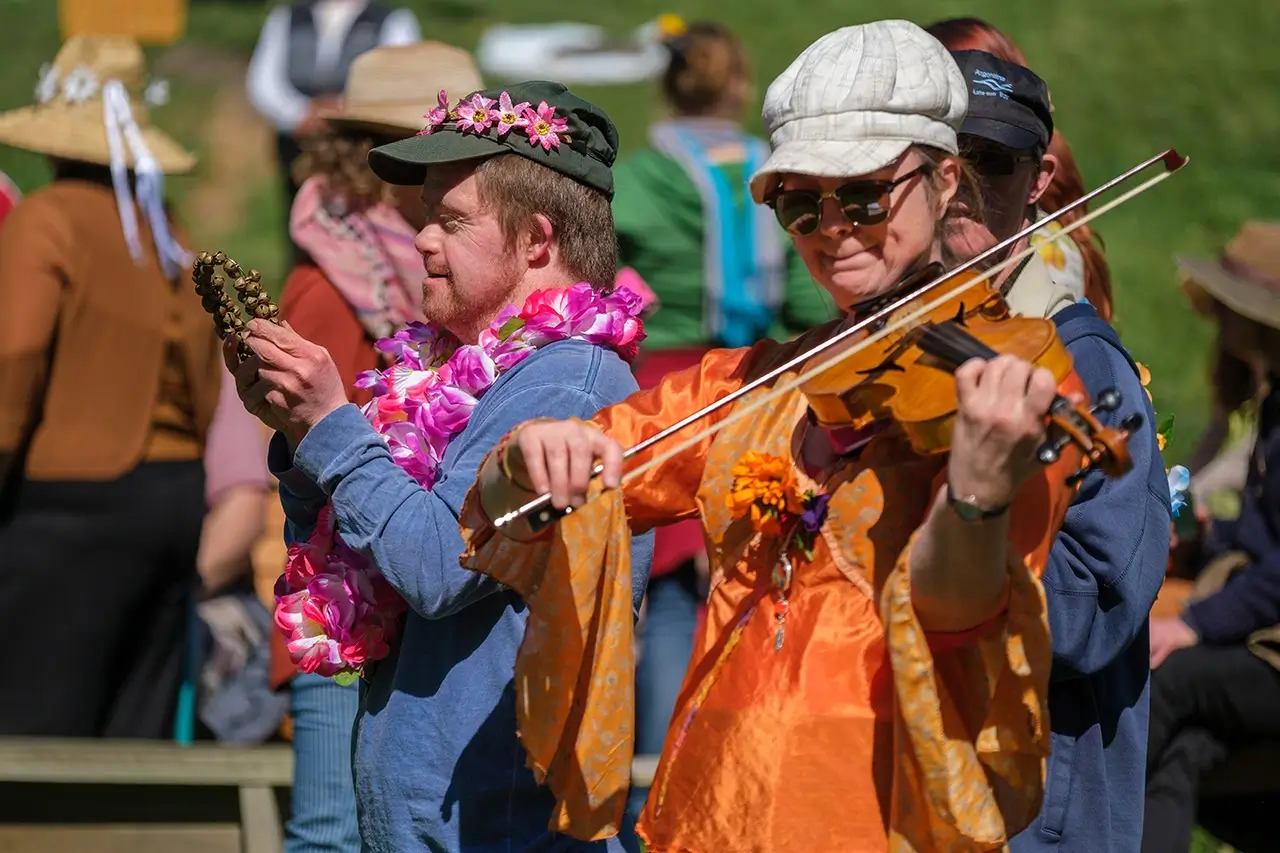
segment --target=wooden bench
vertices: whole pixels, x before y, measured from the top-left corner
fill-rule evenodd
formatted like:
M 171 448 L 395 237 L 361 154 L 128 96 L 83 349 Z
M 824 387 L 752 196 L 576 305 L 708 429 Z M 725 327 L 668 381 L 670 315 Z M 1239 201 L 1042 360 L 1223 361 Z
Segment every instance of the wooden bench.
M 280 853 L 293 773 L 293 755 L 288 744 L 241 748 L 199 743 L 185 747 L 167 742 L 0 738 L 0 851 L 7 853 L 156 853 Z M 651 785 L 658 757 L 638 755 L 633 764 L 633 778 L 638 784 Z
M 98 853 L 152 853 L 179 850 L 183 853 L 281 853 L 282 828 L 293 771 L 292 751 L 286 745 L 240 748 L 200 744 L 185 747 L 163 742 L 0 738 L 0 849 L 9 853 L 57 853 L 92 850 Z

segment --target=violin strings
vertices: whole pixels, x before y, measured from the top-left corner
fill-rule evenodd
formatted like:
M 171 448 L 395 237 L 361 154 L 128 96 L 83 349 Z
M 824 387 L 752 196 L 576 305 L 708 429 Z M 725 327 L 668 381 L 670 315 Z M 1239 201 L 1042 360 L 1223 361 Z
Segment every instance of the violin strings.
M 662 464 L 700 442 L 793 390 L 889 335 L 929 313 L 980 282 L 984 282 L 1039 250 L 1040 246 L 1029 246 L 991 269 L 883 328 L 847 350 L 829 358 L 815 367 L 776 387 L 766 394 L 704 430 L 697 433 L 665 452 L 623 474 L 620 484 L 625 484 Z M 1091 212 L 1048 238 L 1045 244 L 1064 238 L 1076 229 L 1153 187 L 1174 173 L 1163 172 Z

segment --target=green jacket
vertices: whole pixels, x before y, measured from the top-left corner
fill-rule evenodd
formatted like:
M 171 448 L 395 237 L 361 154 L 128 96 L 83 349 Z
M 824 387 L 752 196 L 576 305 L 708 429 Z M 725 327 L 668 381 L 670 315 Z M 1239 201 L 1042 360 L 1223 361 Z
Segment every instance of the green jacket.
M 613 211 L 619 244 L 619 266 L 633 268 L 647 283 L 660 303 L 657 311 L 647 323 L 643 348 L 652 350 L 721 345 L 718 341 L 708 340 L 704 318 L 704 225 L 702 201 L 696 186 L 678 162 L 654 150 L 643 149 L 615 167 L 615 193 Z M 810 276 L 789 240 L 785 238 L 785 291 L 768 336 L 783 340 L 837 316 L 832 299 Z M 719 164 L 730 186 L 735 189 L 735 205 L 751 205 L 743 162 Z

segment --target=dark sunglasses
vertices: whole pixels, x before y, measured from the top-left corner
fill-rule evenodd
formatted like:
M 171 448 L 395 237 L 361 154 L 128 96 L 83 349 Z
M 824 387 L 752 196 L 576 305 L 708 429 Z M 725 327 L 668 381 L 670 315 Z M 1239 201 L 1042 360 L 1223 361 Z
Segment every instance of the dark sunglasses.
M 962 142 L 959 153 L 980 177 L 1007 177 L 1013 174 L 1021 163 L 1035 162 L 1037 158 L 1032 153 L 1015 151 L 1001 146 L 985 144 L 974 144 L 966 145 Z
M 855 226 L 874 226 L 886 221 L 889 214 L 887 198 L 894 188 L 912 178 L 930 172 L 929 164 L 923 164 L 893 180 L 864 180 L 847 183 L 830 192 L 822 193 L 810 190 L 780 190 L 768 202 L 781 226 L 790 234 L 804 237 L 813 233 L 819 228 L 824 200 L 834 198 L 845 217 Z

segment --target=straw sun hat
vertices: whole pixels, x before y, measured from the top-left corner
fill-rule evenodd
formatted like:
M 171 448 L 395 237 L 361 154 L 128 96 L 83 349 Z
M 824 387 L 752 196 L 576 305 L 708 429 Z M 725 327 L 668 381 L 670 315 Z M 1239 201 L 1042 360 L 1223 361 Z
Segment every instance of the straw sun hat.
M 439 91 L 471 93 L 484 88 L 479 72 L 470 54 L 465 50 L 437 42 L 425 41 L 407 45 L 379 47 L 362 54 L 353 61 L 348 72 L 342 106 L 319 115 L 337 128 L 363 129 L 392 136 L 407 136 L 419 132 L 427 123 L 425 116 L 436 104 Z
M 1213 300 L 1220 302 L 1235 313 L 1273 328 L 1280 328 L 1280 222 L 1249 221 L 1245 223 L 1218 258 L 1177 257 L 1177 261 L 1183 280 L 1183 287 L 1194 307 L 1206 314 L 1211 313 Z
M 0 144 L 52 156 L 110 166 L 112 150 L 108 127 L 116 132 L 119 153 L 131 169 L 136 167 L 140 140 L 161 174 L 179 174 L 192 170 L 196 158 L 165 133 L 149 124 L 142 88 L 146 82 L 145 61 L 140 47 L 128 38 L 79 35 L 67 40 L 51 65 L 43 71 L 36 93 L 37 105 L 0 113 Z

